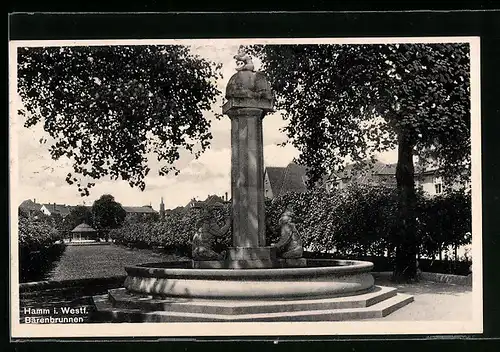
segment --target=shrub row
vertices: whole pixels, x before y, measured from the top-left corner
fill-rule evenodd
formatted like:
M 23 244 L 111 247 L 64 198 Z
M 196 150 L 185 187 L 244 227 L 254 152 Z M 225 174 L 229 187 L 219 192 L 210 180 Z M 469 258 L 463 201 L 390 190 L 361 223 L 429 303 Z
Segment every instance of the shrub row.
M 389 246 L 390 234 L 394 232 L 394 228 L 396 209 L 396 194 L 394 189 L 386 187 L 369 187 L 359 186 L 328 193 L 323 190 L 316 190 L 304 193 L 288 193 L 268 203 L 267 212 L 267 237 L 273 242 L 279 235 L 279 229 L 278 220 L 288 203 L 293 206 L 295 215 L 295 222 L 304 242 L 304 246 L 314 252 L 326 252 L 333 251 L 345 254 L 365 255 L 369 252 L 382 255 L 385 249 Z
M 191 255 L 191 239 L 196 230 L 197 218 L 198 218 L 197 211 L 191 209 L 181 213 L 175 213 L 170 215 L 162 221 L 147 223 L 130 223 L 126 224 L 121 228 L 112 230 L 109 235 L 116 243 L 137 248 L 156 248 L 160 247 L 169 252 L 177 252 L 183 255 Z M 229 245 L 230 236 L 228 236 L 217 243 L 218 250 L 222 250 Z M 229 206 L 228 205 L 217 215 L 222 223 L 224 217 L 229 215 Z
M 65 245 L 61 243 L 55 243 L 62 238 L 58 230 L 43 218 L 32 218 L 28 216 L 20 216 L 18 229 L 19 239 L 18 243 L 19 247 L 19 273 L 21 282 L 36 281 L 42 280 L 44 275 L 52 268 L 53 263 L 59 259 L 65 249 Z
M 398 241 L 397 194 L 394 188 L 379 186 L 364 186 L 354 185 L 346 189 L 328 193 L 323 190 L 313 190 L 303 193 L 288 193 L 273 200 L 266 200 L 266 236 L 267 244 L 277 241 L 280 232 L 279 218 L 287 205 L 292 205 L 295 215 L 294 221 L 301 235 L 306 248 L 314 252 L 333 252 L 341 256 L 383 256 L 392 253 Z M 417 230 L 421 253 L 432 255 L 449 245 L 460 245 L 470 243 L 470 228 L 471 224 L 470 195 L 462 193 L 455 193 L 429 199 L 418 193 L 417 211 L 418 221 Z M 168 250 L 179 250 L 184 254 L 190 254 L 191 238 L 196 229 L 197 213 L 193 210 L 186 211 L 169 215 L 164 221 L 139 224 L 129 224 L 119 229 L 113 230 L 110 235 L 118 243 L 133 247 L 162 247 Z M 218 249 L 224 249 L 232 242 L 229 234 L 218 243 Z M 220 220 L 231 212 L 227 204 L 220 215 Z
M 37 251 L 41 250 L 52 245 L 62 238 L 58 230 L 45 221 L 39 221 L 26 217 L 20 217 L 18 230 L 19 236 L 19 247 L 24 250 Z
M 376 256 L 393 255 L 399 240 L 399 228 L 397 190 L 392 187 L 380 186 L 352 185 L 346 189 L 328 193 L 323 190 L 316 190 L 303 193 L 288 193 L 268 203 L 267 209 L 267 238 L 272 241 L 279 236 L 278 218 L 288 203 L 294 206 L 295 213 L 295 221 L 303 239 L 305 247 L 314 252 L 334 252 L 339 256 Z M 470 193 L 457 191 L 430 198 L 417 191 L 417 238 L 420 254 L 431 257 L 451 246 L 457 247 L 471 243 L 471 200 Z
M 66 248 L 65 244 L 61 243 L 54 243 L 56 244 L 49 245 L 39 250 L 30 250 L 25 247 L 20 249 L 19 254 L 19 270 L 20 282 L 28 282 L 46 280 L 45 274 L 46 276 L 53 268 L 55 263 L 60 259 Z
M 470 268 L 471 262 L 469 261 L 440 260 L 420 258 L 418 261 L 420 270 L 424 272 L 440 273 L 445 274 L 450 274 L 466 276 L 471 273 Z M 394 258 L 382 256 L 350 256 L 328 253 L 304 252 L 304 258 L 325 259 L 336 259 L 359 260 L 368 261 L 374 264 L 373 272 L 389 272 L 394 270 Z

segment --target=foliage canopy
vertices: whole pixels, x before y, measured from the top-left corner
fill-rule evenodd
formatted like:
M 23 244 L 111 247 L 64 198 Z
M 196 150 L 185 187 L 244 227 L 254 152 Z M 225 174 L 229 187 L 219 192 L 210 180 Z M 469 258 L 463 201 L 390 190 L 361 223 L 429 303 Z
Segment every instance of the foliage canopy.
M 126 211 L 122 208 L 121 204 L 116 202 L 113 196 L 108 194 L 105 194 L 95 201 L 92 207 L 92 217 L 94 225 L 98 230 L 102 230 L 107 231 L 117 228 L 121 226 L 125 220 L 126 216 Z
M 43 121 L 43 129 L 56 141 L 50 148 L 51 157 L 56 160 L 64 156 L 71 160 L 74 173 L 67 175 L 66 181 L 71 184 L 76 183 L 82 196 L 88 195 L 93 182 L 84 183 L 82 176 L 97 179 L 105 176 L 125 180 L 133 187 L 145 188 L 144 178 L 149 172 L 147 155 L 154 155 L 161 162 L 160 175 L 173 171 L 178 172 L 173 163 L 180 157 L 179 150 L 184 149 L 198 156 L 207 148 L 212 137 L 209 131 L 210 123 L 202 113 L 209 110 L 220 93 L 215 83 L 220 74 L 220 66 L 192 54 L 187 46 L 148 46 L 27 47 L 18 49 L 18 91 L 24 107 L 18 113 L 26 117 L 25 127 L 31 127 Z
M 293 145 L 300 150 L 299 161 L 310 168 L 309 179 L 312 185 L 326 172 L 341 166 L 347 156 L 356 161 L 361 161 L 374 153 L 393 149 L 398 143 L 397 134 L 403 134 L 414 152 L 427 157 L 431 156 L 446 176 L 452 178 L 463 173 L 470 161 L 470 102 L 469 45 L 462 43 L 442 44 L 321 45 L 275 45 L 255 46 L 251 49 L 263 61 L 263 68 L 270 81 L 277 98 L 277 108 L 282 110 L 289 123 L 284 129 Z

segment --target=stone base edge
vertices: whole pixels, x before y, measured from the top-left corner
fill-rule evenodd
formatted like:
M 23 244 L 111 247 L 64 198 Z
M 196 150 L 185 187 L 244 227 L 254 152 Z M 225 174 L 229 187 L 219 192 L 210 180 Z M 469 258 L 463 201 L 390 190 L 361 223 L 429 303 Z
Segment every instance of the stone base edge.
M 192 267 L 198 269 L 239 269 L 272 268 L 290 268 L 307 267 L 307 260 L 303 258 L 297 259 L 285 259 L 263 260 L 236 260 L 214 261 L 197 261 L 193 260 Z
M 240 260 L 272 260 L 276 258 L 275 249 L 270 247 L 230 247 L 228 250 L 227 259 L 235 261 Z
M 113 307 L 107 295 L 93 296 L 93 301 L 95 309 L 91 319 L 97 322 L 218 322 L 273 322 L 286 321 L 290 322 L 297 321 L 346 321 L 382 318 L 403 307 L 410 303 L 414 300 L 413 296 L 402 294 L 397 295 L 377 303 L 369 307 L 341 309 L 323 309 L 289 312 L 285 311 L 281 312 L 261 314 L 247 314 L 237 315 L 194 313 L 175 312 L 163 311 L 143 311 L 139 309 L 132 309 Z
M 267 268 L 271 268 L 275 267 L 274 261 L 268 260 L 228 260 L 224 261 L 193 261 L 193 268 L 200 269 L 248 269 Z

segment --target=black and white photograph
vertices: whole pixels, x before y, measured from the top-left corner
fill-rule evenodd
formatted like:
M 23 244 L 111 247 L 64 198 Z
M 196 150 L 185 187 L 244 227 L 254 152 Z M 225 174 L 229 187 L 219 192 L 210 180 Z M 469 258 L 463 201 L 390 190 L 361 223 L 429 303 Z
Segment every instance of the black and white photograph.
M 483 332 L 481 190 L 480 42 L 478 37 L 376 37 L 372 38 L 209 39 L 18 41 L 9 42 L 10 68 L 9 150 L 10 183 L 11 325 L 13 337 L 205 336 L 435 334 L 479 333 Z

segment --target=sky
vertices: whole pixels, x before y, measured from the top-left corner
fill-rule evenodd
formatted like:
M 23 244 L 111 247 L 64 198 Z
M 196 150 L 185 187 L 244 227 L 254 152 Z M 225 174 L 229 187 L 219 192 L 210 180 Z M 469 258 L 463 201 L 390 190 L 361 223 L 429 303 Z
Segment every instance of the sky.
M 43 137 L 50 139 L 43 130 L 43 122 L 29 129 L 22 126 L 22 116 L 16 116 L 16 123 L 10 127 L 17 137 L 18 184 L 13 194 L 19 203 L 29 198 L 39 203 L 52 203 L 76 205 L 81 204 L 90 205 L 103 194 L 112 194 L 118 202 L 125 206 L 151 205 L 158 210 L 161 196 L 167 209 L 185 205 L 193 198 L 201 200 L 212 194 L 223 195 L 230 192 L 230 120 L 226 115 L 218 121 L 212 114 L 207 113 L 206 117 L 212 120 L 211 132 L 213 136 L 211 147 L 198 160 L 188 153 L 182 153 L 177 165 L 181 173 L 177 176 L 172 175 L 162 176 L 152 172 L 145 178 L 146 189 L 131 188 L 126 181 L 103 179 L 94 181 L 96 185 L 90 189 L 89 197 L 81 197 L 76 186 L 67 184 L 65 180 L 67 173 L 72 171 L 71 163 L 68 159 L 52 160 L 48 150 L 49 144 L 40 144 L 39 140 Z M 298 152 L 291 144 L 283 147 L 277 145 L 287 140 L 285 134 L 279 130 L 287 125 L 280 113 L 276 112 L 265 117 L 263 122 L 264 160 L 265 166 L 285 166 L 298 156 Z M 194 53 L 212 61 L 222 64 L 223 78 L 217 81 L 218 88 L 224 93 L 227 81 L 235 72 L 236 63 L 233 58 L 238 49 L 237 45 L 213 43 L 214 44 L 192 45 L 191 49 Z M 380 160 L 387 163 L 396 161 L 396 153 L 392 151 L 378 156 Z M 15 95 L 13 105 L 20 106 L 20 97 Z M 221 110 L 222 99 L 214 105 L 214 110 Z M 258 60 L 253 59 L 257 70 L 260 66 Z

